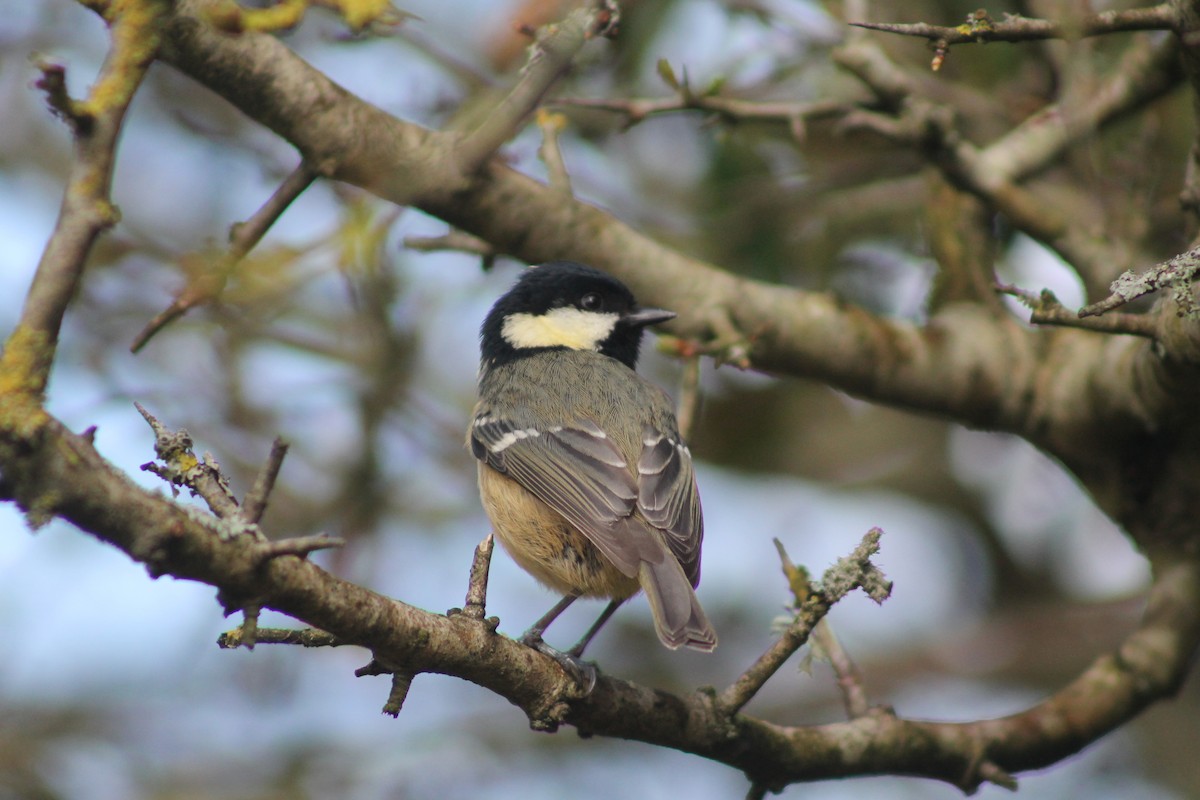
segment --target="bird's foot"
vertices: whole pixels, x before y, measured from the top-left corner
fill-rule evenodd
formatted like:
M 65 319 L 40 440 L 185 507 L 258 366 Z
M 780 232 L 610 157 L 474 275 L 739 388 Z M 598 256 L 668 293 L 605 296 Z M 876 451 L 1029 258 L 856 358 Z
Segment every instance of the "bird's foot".
M 582 697 L 588 696 L 595 688 L 598 678 L 598 670 L 594 664 L 583 661 L 572 653 L 560 651 L 545 643 L 539 631 L 529 630 L 520 639 L 521 643 L 532 648 L 556 661 L 562 668 L 575 682 L 579 688 Z

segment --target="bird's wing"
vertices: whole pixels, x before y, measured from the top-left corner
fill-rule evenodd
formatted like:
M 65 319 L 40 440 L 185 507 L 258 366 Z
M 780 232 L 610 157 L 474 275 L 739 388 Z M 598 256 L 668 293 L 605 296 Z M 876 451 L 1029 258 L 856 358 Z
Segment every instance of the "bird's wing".
M 638 486 L 630 468 L 618 449 L 598 426 L 583 419 L 570 425 L 539 428 L 523 427 L 511 421 L 484 414 L 473 422 L 470 439 L 473 454 L 492 468 L 514 480 L 563 517 L 581 532 L 623 573 L 631 577 L 636 576 L 646 543 L 628 535 L 628 518 L 632 515 L 639 496 Z
M 649 523 L 665 533 L 668 546 L 679 561 L 692 585 L 697 586 L 700 576 L 700 551 L 703 535 L 703 518 L 690 451 L 683 444 L 651 426 L 647 426 L 643 433 L 643 447 L 638 463 L 638 508 Z

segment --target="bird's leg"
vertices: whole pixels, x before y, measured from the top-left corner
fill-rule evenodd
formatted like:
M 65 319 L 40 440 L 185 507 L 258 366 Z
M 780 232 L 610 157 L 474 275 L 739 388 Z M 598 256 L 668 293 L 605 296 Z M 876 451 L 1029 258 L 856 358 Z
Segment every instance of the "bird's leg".
M 578 598 L 579 594 L 567 594 L 560 601 L 538 620 L 520 637 L 520 641 L 526 645 L 540 650 L 539 644 L 543 644 L 542 637 L 546 628 Z
M 579 660 L 573 653 L 579 646 L 574 647 L 571 653 L 565 653 L 554 648 L 544 642 L 542 636 L 547 627 L 578 598 L 579 594 L 567 594 L 520 637 L 520 642 L 553 659 L 576 681 L 585 696 L 594 689 L 597 679 L 597 673 L 595 667 Z M 596 624 L 581 643 L 585 645 L 600 624 Z M 606 610 L 606 615 L 611 615 L 611 611 Z
M 612 600 L 604 610 L 596 621 L 583 636 L 578 643 L 565 653 L 568 655 L 577 659 L 581 658 L 586 647 L 603 626 L 615 612 L 624 601 L 622 600 Z

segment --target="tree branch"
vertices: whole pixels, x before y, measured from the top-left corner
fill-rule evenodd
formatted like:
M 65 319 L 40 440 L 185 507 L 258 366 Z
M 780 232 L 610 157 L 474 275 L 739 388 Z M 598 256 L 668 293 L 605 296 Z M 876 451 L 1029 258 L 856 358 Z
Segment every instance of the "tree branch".
M 923 325 L 881 318 L 824 295 L 739 278 L 655 242 L 595 207 L 524 176 L 493 159 L 471 183 L 464 184 L 455 157 L 456 135 L 436 133 L 401 121 L 345 92 L 274 39 L 252 34 L 234 38 L 214 34 L 196 15 L 206 6 L 202 0 L 180 0 L 170 21 L 165 58 L 298 147 L 309 162 L 327 164 L 331 177 L 358 185 L 398 204 L 412 205 L 532 264 L 567 257 L 597 266 L 624 280 L 644 303 L 677 309 L 681 314 L 667 328 L 679 338 L 736 351 L 738 363 L 763 371 L 808 377 L 878 402 L 950 417 L 966 424 L 1020 434 L 1054 454 L 1085 479 L 1112 487 L 1147 451 L 1138 444 L 1156 418 L 1175 417 L 1188 394 L 1177 390 L 1179 381 L 1195 381 L 1185 359 L 1167 359 L 1142 339 L 1097 336 L 1086 331 L 1031 331 L 979 307 L 958 303 L 940 309 Z M 1034 230 L 1074 247 L 1074 229 L 1010 183 L 992 187 L 987 176 L 971 172 L 972 147 L 959 139 L 949 156 L 967 157 L 966 170 L 950 169 L 952 176 Z M 1158 511 L 1141 518 L 1128 503 L 1102 493 L 1096 499 L 1122 524 L 1139 536 L 1156 528 Z M 902 103 L 911 89 L 884 60 L 869 85 L 888 103 Z M 1190 346 L 1195 324 L 1166 339 L 1168 348 Z M 1043 361 L 1058 365 L 1053 384 L 1040 379 Z M 1168 523 L 1182 541 L 1186 534 L 1181 519 Z M 1163 463 L 1146 464 L 1148 478 L 1166 468 Z M 1090 254 L 1096 242 L 1080 239 L 1079 247 Z
M 306 190 L 318 176 L 318 171 L 303 161 L 282 183 L 265 203 L 246 221 L 232 226 L 230 230 L 230 247 L 217 262 L 182 289 L 168 308 L 156 315 L 135 338 L 130 347 L 131 352 L 137 353 L 162 329 L 195 307 L 209 303 L 219 298 L 237 267 L 296 198 Z
M 409 675 L 428 671 L 454 675 L 489 689 L 525 710 L 535 728 L 550 730 L 565 722 L 587 733 L 632 739 L 694 753 L 741 769 L 755 782 L 777 789 L 794 782 L 879 773 L 932 777 L 972 791 L 984 780 L 1003 780 L 1007 773 L 1046 766 L 1068 756 L 1128 720 L 1151 702 L 1177 691 L 1200 641 L 1200 564 L 1177 559 L 1160 567 L 1143 621 L 1115 654 L 1102 657 L 1066 689 L 1025 712 L 1000 719 L 970 723 L 921 722 L 875 712 L 848 722 L 799 727 L 782 726 L 728 711 L 710 694 L 675 695 L 601 674 L 593 693 L 580 698 L 573 682 L 552 659 L 497 633 L 485 620 L 429 613 L 338 579 L 303 558 L 258 559 L 261 545 L 250 537 L 222 538 L 202 517 L 132 483 L 103 460 L 86 437 L 74 435 L 47 417 L 34 432 L 0 427 L 0 462 L 21 507 L 59 516 L 117 546 L 156 575 L 168 574 L 217 586 L 222 597 L 256 597 L 260 607 L 279 610 L 330 634 L 337 642 L 367 647 L 387 670 Z M 851 575 L 828 576 L 825 591 L 837 594 Z M 43 484 L 56 487 L 53 496 L 42 492 Z
M 964 24 L 954 27 L 938 26 L 921 22 L 908 24 L 864 22 L 849 22 L 854 27 L 928 39 L 932 42 L 949 46 L 957 44 L 999 42 L 1021 42 L 1051 39 L 1071 39 L 1116 33 L 1150 30 L 1177 30 L 1178 16 L 1172 3 L 1165 2 L 1156 6 L 1126 10 L 1112 10 L 1083 16 L 1078 19 L 1062 22 L 1031 18 L 1006 13 L 1001 21 L 994 20 L 983 10 L 972 13 Z
M 57 222 L 39 263 L 25 301 L 17 327 L 4 346 L 0 367 L 7 388 L 18 388 L 36 397 L 45 390 L 64 315 L 80 284 L 88 254 L 96 237 L 116 223 L 120 215 L 110 198 L 116 148 L 124 116 L 136 90 L 156 56 L 167 5 L 159 0 L 142 0 L 110 6 L 104 13 L 110 26 L 112 44 L 87 99 L 74 102 L 66 92 L 64 67 L 41 63 L 43 76 L 38 85 L 47 92 L 51 108 L 72 127 L 74 151 Z
M 549 90 L 570 68 L 573 61 L 586 42 L 595 37 L 607 36 L 616 29 L 618 18 L 616 7 L 610 0 L 586 0 L 570 12 L 561 22 L 545 26 L 538 31 L 519 81 L 482 122 L 464 138 L 458 149 L 458 160 L 464 175 L 474 174 L 506 142 L 515 135 Z

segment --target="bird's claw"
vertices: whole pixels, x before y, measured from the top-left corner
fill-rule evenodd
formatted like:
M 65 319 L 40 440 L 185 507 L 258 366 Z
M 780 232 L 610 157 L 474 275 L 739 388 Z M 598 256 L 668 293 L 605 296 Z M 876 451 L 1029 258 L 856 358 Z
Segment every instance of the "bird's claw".
M 586 697 L 595 689 L 598 679 L 598 671 L 594 664 L 582 660 L 572 653 L 559 651 L 546 643 L 536 631 L 528 631 L 520 639 L 521 643 L 532 648 L 556 661 L 568 676 L 574 680 L 581 692 L 580 696 Z

